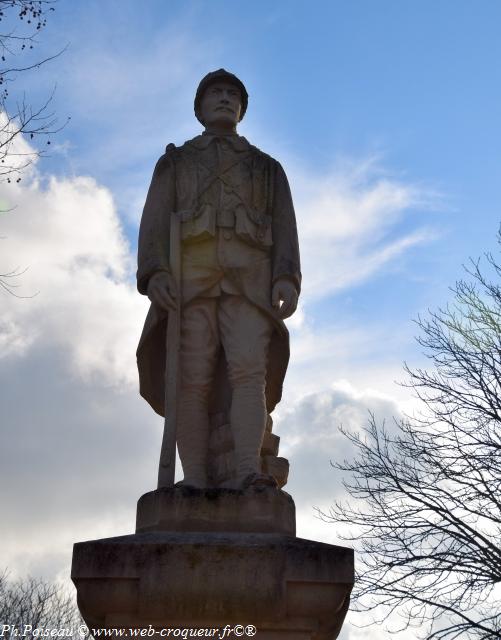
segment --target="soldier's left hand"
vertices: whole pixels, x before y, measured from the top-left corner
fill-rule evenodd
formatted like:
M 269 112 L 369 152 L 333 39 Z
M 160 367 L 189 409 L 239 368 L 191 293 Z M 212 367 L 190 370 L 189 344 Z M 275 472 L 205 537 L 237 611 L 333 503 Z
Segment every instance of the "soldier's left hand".
M 272 291 L 272 305 L 277 310 L 279 318 L 285 319 L 291 316 L 296 311 L 298 300 L 298 295 L 297 290 L 293 282 L 287 279 L 279 279 L 274 285 Z

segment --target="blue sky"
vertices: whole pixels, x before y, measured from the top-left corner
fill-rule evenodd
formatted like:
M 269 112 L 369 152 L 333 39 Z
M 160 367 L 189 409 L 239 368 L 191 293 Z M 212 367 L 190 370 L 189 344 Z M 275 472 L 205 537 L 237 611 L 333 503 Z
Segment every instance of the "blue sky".
M 181 143 L 200 129 L 191 115 L 191 100 L 197 81 L 209 69 L 225 66 L 242 76 L 252 97 L 242 132 L 264 150 L 280 152 L 283 164 L 293 161 L 312 173 L 325 173 L 345 158 L 356 162 L 376 155 L 378 168 L 435 196 L 427 207 L 414 207 L 392 232 L 425 222 L 441 237 L 417 255 L 415 251 L 396 267 L 432 281 L 398 289 L 398 306 L 385 299 L 384 305 L 412 317 L 416 310 L 442 300 L 445 290 L 438 280 L 453 281 L 464 258 L 495 246 L 500 183 L 496 149 L 500 147 L 499 109 L 501 94 L 500 45 L 497 31 L 501 10 L 498 3 L 440 2 L 260 2 L 231 5 L 223 0 L 212 2 L 61 2 L 50 24 L 43 44 L 49 51 L 69 42 L 69 51 L 42 71 L 43 91 L 49 81 L 58 80 L 56 103 L 60 115 L 72 115 L 72 122 L 58 138 L 70 144 L 68 156 L 51 160 L 57 172 L 77 171 L 94 176 L 115 191 L 121 215 L 134 217 L 130 202 L 119 199 L 124 186 L 143 192 L 154 162 L 167 142 Z M 369 310 L 391 284 L 383 277 L 378 286 L 359 291 L 361 299 L 370 301 Z M 126 227 L 132 247 L 135 243 L 136 227 Z M 363 313 L 365 304 L 359 304 L 356 313 Z
M 20 293 L 41 292 L 29 300 L 0 297 L 0 387 L 6 412 L 4 460 L 0 468 L 9 477 L 11 462 L 24 455 L 29 471 L 16 487 L 0 491 L 8 518 L 3 519 L 4 555 L 17 571 L 66 576 L 73 540 L 125 533 L 133 527 L 135 500 L 153 486 L 161 425 L 137 394 L 134 352 L 146 310 L 145 300 L 134 292 L 135 249 L 140 212 L 155 162 L 169 141 L 179 145 L 201 131 L 191 108 L 198 81 L 209 71 L 223 66 L 237 74 L 249 89 L 249 107 L 239 133 L 281 161 L 289 177 L 296 206 L 304 268 L 302 307 L 291 321 L 292 359 L 276 422 L 283 454 L 291 459 L 290 491 L 297 502 L 299 535 L 338 543 L 337 531 L 315 519 L 312 505 L 326 506 L 343 492 L 328 460 L 349 453 L 337 432 L 338 425 L 361 427 L 369 409 L 388 419 L 412 404 L 407 392 L 393 383 L 403 377 L 401 363 L 422 364 L 412 319 L 446 302 L 450 287 L 461 274 L 461 264 L 487 250 L 496 251 L 500 195 L 501 7 L 498 1 L 287 1 L 240 3 L 213 1 L 60 0 L 34 52 L 35 58 L 68 47 L 60 57 L 15 83 L 36 104 L 58 84 L 53 104 L 61 122 L 71 115 L 69 124 L 52 138 L 51 155 L 38 161 L 19 185 L 0 185 L 0 198 L 15 211 L 2 217 L 0 271 L 19 265 L 30 267 L 20 282 Z M 28 513 L 40 519 L 39 537 L 28 534 Z M 61 491 L 61 476 L 72 495 Z M 361 638 L 353 628 L 345 637 Z

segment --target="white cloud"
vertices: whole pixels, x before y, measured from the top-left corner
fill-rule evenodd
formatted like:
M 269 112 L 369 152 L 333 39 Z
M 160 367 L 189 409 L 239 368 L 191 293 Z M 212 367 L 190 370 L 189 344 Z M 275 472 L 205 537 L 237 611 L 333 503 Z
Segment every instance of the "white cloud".
M 77 371 L 90 375 L 100 373 L 110 382 L 133 381 L 134 350 L 145 309 L 144 301 L 135 291 L 131 279 L 133 263 L 110 192 L 86 176 L 68 179 L 50 178 L 46 184 L 37 178 L 26 184 L 0 186 L 3 201 L 12 205 L 13 210 L 2 218 L 3 247 L 1 268 L 3 272 L 16 268 L 27 269 L 17 280 L 17 295 L 34 296 L 21 300 L 4 294 L 0 339 L 13 350 L 26 350 L 28 344 L 51 344 L 54 349 L 64 348 Z
M 379 159 L 369 157 L 358 162 L 343 160 L 323 176 L 293 167 L 290 176 L 294 191 L 301 245 L 304 280 L 304 295 L 308 300 L 323 298 L 365 281 L 390 262 L 415 246 L 433 240 L 437 233 L 420 224 L 408 229 L 402 227 L 409 212 L 414 209 L 426 210 L 437 201 L 437 195 L 430 190 L 387 175 L 382 169 Z
M 342 538 L 343 528 L 335 523 L 321 520 L 317 515 L 316 506 L 326 514 L 335 500 L 345 501 L 349 498 L 343 486 L 343 474 L 331 466 L 331 461 L 341 462 L 352 457 L 354 452 L 349 441 L 338 429 L 342 426 L 346 431 L 359 432 L 368 424 L 369 412 L 373 412 L 379 424 L 384 420 L 388 426 L 402 414 L 402 408 L 397 399 L 370 388 L 358 388 L 345 380 L 338 380 L 328 388 L 311 393 L 290 404 L 283 414 L 278 426 L 278 432 L 282 437 L 280 454 L 288 458 L 291 465 L 290 479 L 286 489 L 294 498 L 296 506 L 297 536 L 318 541 L 345 546 L 354 546 Z M 382 640 L 388 636 L 387 628 L 375 626 L 363 627 L 370 621 L 370 614 L 359 614 L 350 609 L 340 636 L 340 640 L 361 640 L 367 638 Z M 398 640 L 408 640 L 415 637 L 411 631 L 394 634 Z M 397 627 L 394 616 L 390 621 Z
M 339 640 L 388 640 L 389 633 L 386 628 L 379 625 L 367 626 L 367 619 L 349 610 L 344 625 L 339 636 Z M 397 640 L 418 640 L 421 636 L 409 630 L 402 632 L 398 632 L 392 631 L 390 638 Z
M 222 46 L 205 34 L 202 41 L 175 34 L 178 24 L 162 30 L 149 46 L 132 46 L 116 36 L 109 41 L 109 23 L 88 39 L 85 24 L 72 26 L 86 35 L 65 54 L 64 100 L 73 126 L 82 128 L 82 137 L 71 144 L 69 160 L 116 186 L 114 194 L 90 177 L 36 179 L 16 185 L 0 185 L 1 209 L 14 204 L 15 211 L 0 217 L 0 271 L 27 267 L 16 293 L 34 298 L 16 299 L 0 292 L 0 381 L 3 443 L 0 458 L 0 496 L 2 505 L 0 567 L 6 563 L 17 573 L 68 574 L 73 541 L 132 532 L 137 497 L 154 486 L 162 423 L 138 396 L 134 354 L 147 304 L 135 291 L 131 278 L 134 265 L 115 205 L 132 221 L 137 221 L 151 170 L 150 157 L 159 155 L 167 142 L 180 142 L 199 131 L 191 109 L 195 86 L 208 69 L 220 66 Z M 349 452 L 337 426 L 359 427 L 366 422 L 369 408 L 388 418 L 400 410 L 400 404 L 387 393 L 401 369 L 384 359 L 380 345 L 388 346 L 388 335 L 377 329 L 343 325 L 342 318 L 320 331 L 312 322 L 309 301 L 324 298 L 363 282 L 414 247 L 434 237 L 421 223 L 410 229 L 400 227 L 410 210 L 428 205 L 429 195 L 420 187 L 382 173 L 374 160 L 343 164 L 323 176 L 299 166 L 289 172 L 299 219 L 306 300 L 290 324 L 297 333 L 283 404 L 279 406 L 277 429 L 282 437 L 281 453 L 291 459 L 290 491 L 297 504 L 299 535 L 339 543 L 336 529 L 315 519 L 313 505 L 326 507 L 341 490 L 340 480 L 329 461 Z M 355 630 L 346 624 L 340 639 L 387 638 L 380 630 Z
M 63 80 L 58 96 L 58 111 L 71 114 L 72 119 L 68 127 L 59 134 L 58 139 L 63 141 L 65 134 L 72 139 L 69 161 L 75 164 L 75 172 L 95 175 L 114 188 L 117 205 L 124 216 L 133 223 L 138 221 L 147 183 L 151 176 L 155 162 L 169 143 L 180 144 L 201 132 L 202 127 L 194 117 L 193 102 L 197 84 L 210 68 L 220 67 L 224 46 L 209 29 L 201 38 L 186 19 L 174 19 L 158 24 L 154 34 L 148 29 L 149 38 L 139 28 L 120 37 L 120 25 L 105 23 L 100 5 L 81 13 L 82 24 L 72 24 L 67 35 L 75 44 L 69 48 L 60 62 Z M 92 38 L 81 37 L 86 27 L 92 28 Z
M 16 298 L 2 291 L 0 333 L 0 388 L 2 395 L 2 437 L 1 460 L 2 544 L 0 566 L 7 564 L 14 573 L 69 571 L 72 543 L 79 539 L 130 532 L 133 528 L 135 502 L 141 493 L 153 487 L 161 422 L 138 396 L 135 350 L 147 308 L 145 299 L 136 292 L 133 279 L 134 263 L 110 192 L 88 177 L 44 180 L 36 174 L 19 184 L 0 184 L 0 198 L 14 209 L 1 217 L 2 247 L 0 271 L 29 267 L 17 279 L 16 294 L 34 297 Z
M 283 435 L 280 454 L 290 459 L 292 466 L 290 482 L 288 488 L 294 496 L 299 510 L 310 509 L 313 515 L 313 506 L 326 508 L 343 490 L 340 484 L 339 472 L 335 471 L 330 464 L 331 460 L 341 461 L 351 454 L 351 445 L 347 439 L 340 431 L 340 427 L 349 431 L 360 431 L 368 424 L 369 412 L 373 413 L 378 421 L 384 420 L 390 422 L 401 414 L 401 408 L 395 398 L 370 388 L 360 390 L 346 380 L 337 380 L 327 388 L 321 389 L 290 402 L 287 408 L 282 411 L 277 426 L 277 432 Z
M 0 156 L 2 164 L 0 172 L 2 179 L 11 179 L 15 182 L 19 175 L 18 171 L 28 167 L 32 161 L 36 159 L 36 154 L 34 150 L 27 141 L 26 138 L 18 133 L 21 125 L 18 118 L 11 116 L 9 119 L 4 111 L 0 111 Z M 31 124 L 36 127 L 36 121 Z M 21 113 L 23 109 L 18 107 Z M 13 173 L 9 177 L 9 172 Z
M 300 326 L 288 326 L 291 330 L 291 358 L 284 388 L 284 399 L 277 409 L 277 414 L 281 417 L 288 404 L 328 386 L 335 380 L 346 379 L 358 388 L 373 388 L 378 392 L 396 398 L 402 406 L 409 403 L 409 391 L 396 384 L 404 380 L 405 376 L 402 366 L 405 353 L 414 347 L 415 341 L 413 337 L 414 328 L 410 322 L 401 326 L 389 328 L 376 320 L 370 324 L 348 317 L 343 317 L 343 311 L 331 312 L 332 318 L 318 318 L 317 314 L 324 313 L 326 309 L 309 309 L 308 303 Z
M 67 570 L 74 540 L 124 533 L 133 529 L 135 500 L 153 486 L 162 424 L 138 395 L 134 353 L 146 311 L 146 302 L 135 290 L 133 279 L 134 263 L 111 192 L 90 177 L 46 178 L 34 172 L 31 179 L 18 184 L 0 185 L 0 195 L 5 205 L 16 208 L 1 218 L 3 240 L 0 270 L 29 267 L 18 279 L 20 286 L 16 293 L 33 297 L 22 299 L 3 294 L 0 327 L 0 385 L 4 417 L 2 459 L 3 548 L 1 562 L 20 572 Z M 307 314 L 295 324 L 302 341 L 295 343 L 290 378 L 295 391 L 307 377 L 314 394 L 304 397 L 308 390 L 304 385 L 301 394 L 288 394 L 278 413 L 278 431 L 283 434 L 282 453 L 290 457 L 292 468 L 289 489 L 297 502 L 300 534 L 317 538 L 328 537 L 324 525 L 314 518 L 313 505 L 325 506 L 338 490 L 334 488 L 335 474 L 328 462 L 347 448 L 337 429 L 337 424 L 360 425 L 366 420 L 368 406 L 387 416 L 397 408 L 395 401 L 369 389 L 361 393 L 338 380 L 344 375 L 350 381 L 355 370 L 364 366 L 364 357 L 341 374 L 339 362 L 350 363 L 356 347 L 366 359 L 373 336 L 364 328 L 338 325 L 317 332 Z M 350 259 L 368 260 L 363 243 L 357 243 L 357 228 L 345 229 L 342 240 L 350 239 L 355 250 Z M 385 213 L 380 203 L 371 217 L 374 235 Z M 306 255 L 314 250 L 314 231 L 305 233 Z M 339 383 L 320 393 L 326 381 Z M 331 263 L 319 264 L 318 271 L 331 269 Z M 339 243 L 335 224 L 330 236 Z M 38 522 L 37 535 L 29 524 Z

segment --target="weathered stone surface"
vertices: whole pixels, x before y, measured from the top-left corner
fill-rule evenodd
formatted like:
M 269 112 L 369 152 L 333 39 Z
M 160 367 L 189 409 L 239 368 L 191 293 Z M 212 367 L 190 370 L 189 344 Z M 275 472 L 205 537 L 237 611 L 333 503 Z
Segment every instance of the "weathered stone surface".
M 295 536 L 295 505 L 290 495 L 282 491 L 272 488 L 258 490 L 252 487 L 245 491 L 218 489 L 200 489 L 177 487 L 159 489 L 143 495 L 138 501 L 136 527 L 136 533 L 152 531 L 225 532 L 272 533 Z
M 109 628 L 113 627 L 146 628 L 150 624 L 157 628 L 202 628 L 232 624 L 251 624 L 257 627 L 259 640 L 285 639 L 332 640 L 337 637 L 346 612 L 353 581 L 353 550 L 292 537 L 267 534 L 193 533 L 144 533 L 79 543 L 74 546 L 72 578 L 77 587 L 79 607 L 89 627 Z
M 289 471 L 289 463 L 286 458 L 269 455 L 262 458 L 262 464 L 263 472 L 272 476 L 276 479 L 279 487 L 283 487 L 287 482 Z
M 263 443 L 261 449 L 261 455 L 267 456 L 270 455 L 277 456 L 279 449 L 280 437 L 267 431 L 265 431 L 263 439 Z
M 224 487 L 232 483 L 236 470 L 234 450 L 234 440 L 228 414 L 223 412 L 210 415 L 210 428 L 209 447 L 207 460 L 209 487 Z M 272 433 L 273 420 L 269 415 L 263 437 L 260 454 L 261 473 L 274 476 L 279 488 L 283 488 L 287 482 L 289 467 L 288 461 L 284 458 L 278 458 L 280 437 Z
M 137 351 L 141 395 L 166 419 L 159 471 L 159 487 L 173 487 L 176 444 L 187 484 L 201 488 L 230 486 L 237 489 L 264 482 L 260 449 L 269 415 L 280 400 L 289 357 L 289 337 L 284 321 L 296 311 L 301 285 L 300 261 L 295 214 L 287 178 L 280 164 L 237 134 L 237 126 L 247 107 L 247 93 L 242 81 L 222 68 L 205 76 L 196 93 L 195 110 L 206 131 L 178 147 L 170 143 L 155 168 L 142 216 L 138 244 L 138 290 L 152 301 Z M 265 455 L 276 455 L 276 443 L 267 439 Z M 216 416 L 217 433 L 209 434 L 210 416 Z
M 333 640 L 338 637 L 347 609 L 354 578 L 353 550 L 295 538 L 295 508 L 291 497 L 280 489 L 288 480 L 289 461 L 278 456 L 279 438 L 272 433 L 272 412 L 280 399 L 289 357 L 289 335 L 284 322 L 296 309 L 301 282 L 296 221 L 287 177 L 279 163 L 237 134 L 236 128 L 247 107 L 247 91 L 239 79 L 222 69 L 203 78 L 195 97 L 195 112 L 206 131 L 179 147 L 170 143 L 155 168 L 142 217 L 138 247 L 138 290 L 152 301 L 137 351 L 141 395 L 166 419 L 159 468 L 158 490 L 143 495 L 138 502 L 137 531 L 134 535 L 77 543 L 74 547 L 72 577 L 77 589 L 79 608 L 89 628 L 130 630 L 121 637 L 138 637 L 134 630 L 162 629 L 197 630 L 241 624 L 256 626 L 258 640 Z M 174 487 L 176 445 L 183 466 L 185 487 Z

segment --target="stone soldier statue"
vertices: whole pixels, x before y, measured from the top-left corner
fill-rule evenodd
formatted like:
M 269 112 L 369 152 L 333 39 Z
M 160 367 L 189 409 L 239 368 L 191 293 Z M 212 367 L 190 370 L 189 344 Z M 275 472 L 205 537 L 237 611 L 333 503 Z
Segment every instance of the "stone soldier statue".
M 137 282 L 139 292 L 148 296 L 151 304 L 137 352 L 141 393 L 160 416 L 173 408 L 165 405 L 165 370 L 171 356 L 165 343 L 166 327 L 177 311 L 180 325 L 178 354 L 179 368 L 176 398 L 176 440 L 184 474 L 184 485 L 200 488 L 212 486 L 207 470 L 209 438 L 209 415 L 221 411 L 227 411 L 234 443 L 235 474 L 229 486 L 233 488 L 276 486 L 274 478 L 261 472 L 259 454 L 268 415 L 279 401 L 289 356 L 289 338 L 284 322 L 296 309 L 301 279 L 295 215 L 287 179 L 281 165 L 237 134 L 235 129 L 247 110 L 248 96 L 245 86 L 235 75 L 221 69 L 205 76 L 198 87 L 194 104 L 196 117 L 205 128 L 204 132 L 179 147 L 169 144 L 156 166 L 142 216 L 139 237 Z M 180 226 L 180 279 L 175 283 L 171 267 L 171 218 L 175 214 Z

